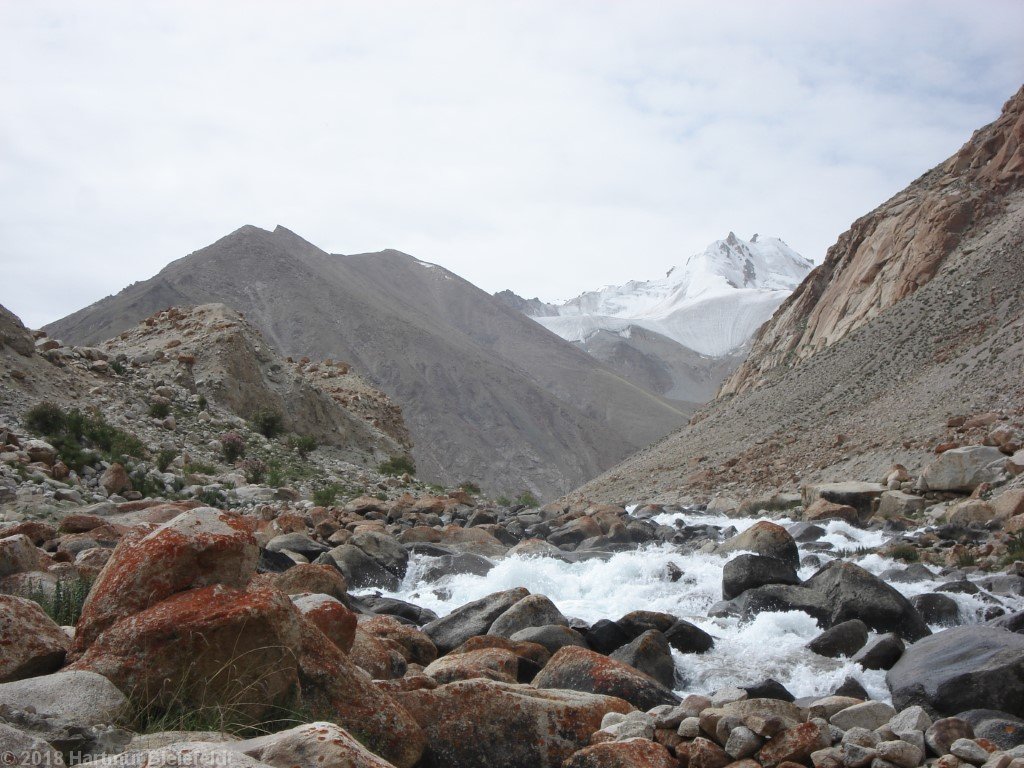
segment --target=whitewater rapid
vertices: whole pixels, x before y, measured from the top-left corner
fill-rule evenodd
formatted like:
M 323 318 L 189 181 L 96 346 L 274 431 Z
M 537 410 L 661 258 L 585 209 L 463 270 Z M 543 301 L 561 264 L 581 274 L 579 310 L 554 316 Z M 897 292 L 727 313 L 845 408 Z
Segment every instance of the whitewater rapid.
M 874 699 L 889 700 L 883 671 L 866 671 L 846 659 L 830 659 L 813 654 L 804 646 L 822 631 L 811 616 L 796 611 L 763 613 L 747 623 L 735 618 L 707 618 L 708 609 L 721 600 L 722 569 L 726 561 L 737 554 L 684 553 L 672 545 L 657 545 L 573 563 L 554 558 L 513 556 L 495 560 L 495 567 L 485 576 L 464 574 L 447 576 L 428 583 L 421 576 L 436 558 L 414 554 L 402 585 L 396 592 L 375 592 L 423 606 L 443 616 L 462 605 L 500 590 L 525 587 L 532 593 L 547 595 L 565 615 L 592 623 L 600 619 L 617 619 L 634 610 L 662 611 L 690 621 L 715 637 L 715 648 L 702 655 L 673 652 L 677 666 L 677 693 L 710 693 L 723 687 L 752 685 L 772 677 L 797 696 L 830 695 L 848 676 L 857 679 Z M 888 537 L 880 531 L 863 531 L 838 520 L 823 524 L 827 534 L 817 541 L 830 543 L 838 550 L 854 551 L 883 545 Z M 662 524 L 710 525 L 742 531 L 759 521 L 755 518 L 737 519 L 688 512 L 660 515 L 653 520 Z M 948 593 L 959 605 L 962 622 L 978 623 L 989 606 L 973 595 Z M 905 564 L 873 554 L 848 558 L 876 575 Z M 909 583 L 889 582 L 907 597 L 931 591 L 949 579 L 937 576 L 934 580 Z M 1024 598 L 1001 598 L 1008 610 L 1024 610 Z M 670 562 L 679 567 L 684 575 L 673 583 L 668 575 Z M 801 567 L 800 579 L 809 578 L 818 567 Z M 816 551 L 823 564 L 832 558 L 827 552 Z M 785 518 L 773 520 L 785 526 L 793 521 Z

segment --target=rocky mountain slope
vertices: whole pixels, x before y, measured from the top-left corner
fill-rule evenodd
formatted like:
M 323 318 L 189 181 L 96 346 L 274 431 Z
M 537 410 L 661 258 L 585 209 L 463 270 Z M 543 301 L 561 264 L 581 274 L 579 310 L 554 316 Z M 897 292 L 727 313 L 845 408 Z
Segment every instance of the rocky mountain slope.
M 631 282 L 585 293 L 559 306 L 522 298 L 508 290 L 495 295 L 510 307 L 524 313 L 640 385 L 678 401 L 702 403 L 711 399 L 726 376 L 734 370 L 746 353 L 748 339 L 810 271 L 812 264 L 776 238 L 753 238 L 746 242 L 730 232 L 727 238 L 715 242 L 672 269 L 661 279 Z
M 164 307 L 222 302 L 240 311 L 284 354 L 329 358 L 350 363 L 401 405 L 413 442 L 416 463 L 422 477 L 451 482 L 469 478 L 500 493 L 529 489 L 541 495 L 564 492 L 684 422 L 689 412 L 637 385 L 450 272 L 395 251 L 349 256 L 329 255 L 282 227 L 271 232 L 248 226 L 170 265 L 155 276 L 47 327 L 52 334 L 83 344 L 103 341 Z
M 604 499 L 673 498 L 690 494 L 790 487 L 810 479 L 835 477 L 877 479 L 895 462 L 919 467 L 930 453 L 958 443 L 957 416 L 994 412 L 993 418 L 1019 419 L 1024 405 L 1024 389 L 1019 374 L 1024 356 L 1024 317 L 1020 300 L 1024 286 L 1024 88 L 1007 103 L 1000 119 L 978 131 L 958 153 L 871 213 L 857 221 L 758 334 L 748 359 L 722 389 L 722 396 L 693 418 L 690 425 L 581 488 L 580 495 Z

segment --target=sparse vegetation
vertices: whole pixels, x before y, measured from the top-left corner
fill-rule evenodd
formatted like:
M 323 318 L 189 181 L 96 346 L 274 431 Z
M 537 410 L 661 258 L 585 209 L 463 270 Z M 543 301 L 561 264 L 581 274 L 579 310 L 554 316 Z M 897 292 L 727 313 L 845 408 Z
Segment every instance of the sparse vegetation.
M 222 447 L 222 452 L 225 459 L 228 463 L 233 463 L 245 455 L 246 447 L 246 443 L 244 437 L 236 431 L 229 431 L 220 436 L 220 440 Z
M 193 460 L 184 465 L 183 470 L 185 474 L 214 475 L 218 473 L 218 468 L 214 465 L 209 463 Z
M 99 450 L 108 461 L 124 463 L 128 457 L 143 458 L 146 454 L 145 446 L 138 438 L 107 423 L 101 413 L 86 413 L 77 409 L 66 412 L 55 404 L 43 402 L 28 410 L 24 417 L 25 424 L 32 431 L 43 436 L 56 448 L 62 460 L 70 467 L 80 471 L 85 465 L 94 463 L 98 458 L 93 450 Z
M 156 459 L 156 465 L 160 472 L 167 472 L 174 460 L 177 458 L 178 452 L 173 449 L 161 449 L 158 453 Z
M 149 407 L 148 412 L 150 417 L 158 419 L 165 419 L 170 413 L 171 409 L 169 404 L 161 401 L 152 403 Z
M 338 484 L 332 483 L 315 490 L 312 495 L 313 503 L 318 506 L 325 507 L 333 505 L 341 489 Z
M 481 493 L 481 489 L 479 485 L 472 481 L 466 480 L 460 483 L 458 487 L 466 493 L 474 495 Z
M 524 491 L 515 499 L 515 504 L 527 507 L 535 507 L 539 506 L 540 502 L 532 492 L 528 491 Z
M 76 624 L 81 615 L 82 608 L 91 588 L 91 581 L 82 577 L 72 580 L 64 581 L 58 580 L 52 595 L 41 589 L 29 595 L 29 598 L 38 603 L 54 622 L 62 626 L 72 626 Z
M 909 563 L 919 562 L 920 558 L 920 553 L 917 547 L 908 543 L 900 543 L 892 546 L 889 551 L 889 556 L 894 559 L 904 562 Z
M 283 415 L 279 412 L 275 410 L 264 408 L 256 411 L 250 419 L 254 429 L 268 439 L 272 439 L 282 434 L 284 427 Z
M 318 443 L 314 437 L 309 435 L 292 435 L 288 441 L 289 448 L 296 452 L 301 459 L 306 459 L 310 453 L 318 447 Z
M 414 477 L 416 470 L 415 465 L 412 459 L 406 456 L 393 456 L 378 466 L 378 471 L 382 474 L 393 476 L 400 476 L 404 474 L 408 474 Z
M 255 457 L 251 457 L 246 459 L 242 462 L 240 467 L 248 482 L 252 484 L 257 484 L 262 483 L 268 471 L 269 467 L 262 459 Z

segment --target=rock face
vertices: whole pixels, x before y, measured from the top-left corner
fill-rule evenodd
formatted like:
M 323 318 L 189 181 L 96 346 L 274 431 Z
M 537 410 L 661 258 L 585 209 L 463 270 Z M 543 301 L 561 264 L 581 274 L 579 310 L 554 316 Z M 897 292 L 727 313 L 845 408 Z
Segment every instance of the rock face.
M 914 473 L 935 458 L 935 448 L 952 439 L 945 421 L 969 403 L 978 411 L 999 409 L 1016 400 L 1018 314 L 1011 308 L 1019 298 L 1024 272 L 1024 197 L 1019 193 L 1024 185 L 1024 93 L 1023 89 L 1007 102 L 1000 119 L 976 132 L 960 152 L 853 225 L 830 250 L 826 258 L 760 330 L 748 359 L 723 387 L 719 397 L 695 415 L 688 426 L 588 483 L 571 496 L 572 500 L 673 502 L 721 491 L 728 483 L 755 492 L 794 486 L 794 467 L 801 467 L 799 483 L 810 485 L 842 479 L 877 482 L 898 462 Z
M 233 587 L 244 587 L 254 574 L 259 554 L 256 542 L 248 523 L 240 516 L 209 507 L 201 507 L 186 512 L 151 531 L 136 527 L 119 543 L 91 589 L 78 624 L 73 651 L 80 654 L 110 625 L 184 590 L 218 584 Z
M 537 690 L 531 687 L 480 680 L 468 680 L 443 685 L 433 690 L 420 690 L 397 694 L 397 698 L 414 716 L 426 733 L 427 745 L 423 764 L 435 768 L 473 768 L 477 766 L 505 766 L 509 768 L 560 768 L 563 761 L 587 743 L 592 733 L 600 728 L 602 719 L 609 712 L 627 713 L 631 708 L 627 703 L 617 698 L 567 690 Z
M 413 455 L 420 477 L 454 484 L 472 475 L 487 488 L 516 493 L 527 487 L 540 496 L 566 491 L 685 421 L 689 411 L 629 382 L 591 356 L 448 271 L 396 251 L 344 256 L 328 254 L 281 226 L 271 232 L 247 226 L 168 266 L 152 279 L 138 283 L 49 327 L 52 334 L 76 343 L 94 343 L 112 337 L 169 305 L 201 305 L 216 300 L 240 312 L 284 354 L 346 361 L 400 405 L 414 445 Z M 466 423 L 480 426 L 466 431 Z
M 892 693 L 894 705 L 901 708 L 916 704 L 938 715 L 952 715 L 966 710 L 984 708 L 1000 710 L 1018 716 L 1024 715 L 1024 636 L 994 627 L 978 626 L 965 626 L 943 631 L 910 646 L 893 668 L 887 673 L 887 683 Z

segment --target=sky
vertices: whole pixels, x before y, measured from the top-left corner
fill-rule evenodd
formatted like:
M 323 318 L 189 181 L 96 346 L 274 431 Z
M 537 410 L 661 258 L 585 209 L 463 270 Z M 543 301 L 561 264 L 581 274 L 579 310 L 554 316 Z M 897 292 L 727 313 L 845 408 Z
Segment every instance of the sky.
M 448 268 L 490 292 L 509 288 L 525 296 L 560 301 L 603 285 L 656 277 L 729 232 L 778 236 L 816 263 L 848 225 L 957 150 L 1024 82 L 1024 2 L 762 2 L 376 1 L 61 2 L 0 0 L 0 301 L 35 328 L 157 273 L 163 266 L 247 224 L 287 227 L 333 254 L 395 248 Z

